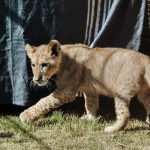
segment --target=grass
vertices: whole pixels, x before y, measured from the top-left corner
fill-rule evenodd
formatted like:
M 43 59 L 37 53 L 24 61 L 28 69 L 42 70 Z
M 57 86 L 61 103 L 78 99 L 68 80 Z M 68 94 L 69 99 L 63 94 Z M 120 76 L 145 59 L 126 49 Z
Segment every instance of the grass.
M 102 118 L 98 118 L 93 122 L 81 119 L 78 116 L 70 114 L 64 114 L 60 111 L 54 111 L 52 114 L 47 116 L 32 124 L 22 124 L 17 116 L 0 116 L 0 150 L 124 150 L 122 149 L 129 150 L 150 150 L 150 133 L 147 126 L 144 122 L 136 120 L 130 120 L 128 126 L 125 131 L 121 131 L 117 133 L 107 134 L 103 132 L 105 126 L 108 126 L 115 121 L 106 121 Z

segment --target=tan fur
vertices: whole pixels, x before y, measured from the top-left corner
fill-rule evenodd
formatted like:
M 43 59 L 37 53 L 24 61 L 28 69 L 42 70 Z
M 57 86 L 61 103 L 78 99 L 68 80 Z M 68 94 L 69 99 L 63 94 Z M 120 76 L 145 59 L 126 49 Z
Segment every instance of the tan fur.
M 60 45 L 58 41 L 52 40 L 49 44 L 40 46 L 33 49 L 33 47 L 28 45 L 26 47 L 27 53 L 34 67 L 32 67 L 33 71 L 33 79 L 37 84 L 41 85 L 46 84 L 48 79 L 54 74 L 57 73 L 58 78 L 57 83 L 57 89 L 52 93 L 48 96 L 41 99 L 38 103 L 21 113 L 20 116 L 21 121 L 33 121 L 37 119 L 41 116 L 58 107 L 73 100 L 78 90 L 84 92 L 85 102 L 85 106 L 87 114 L 87 118 L 92 119 L 96 114 L 99 108 L 99 95 L 103 95 L 113 97 L 115 102 L 116 118 L 117 119 L 114 125 L 105 128 L 105 132 L 112 132 L 117 131 L 123 129 L 127 125 L 130 114 L 129 109 L 129 105 L 131 98 L 135 95 L 137 95 L 139 99 L 144 105 L 147 112 L 148 117 L 150 114 L 150 61 L 149 57 L 137 52 L 131 50 L 118 48 L 94 48 L 92 49 L 87 46 L 81 44 L 71 45 Z M 44 63 L 48 64 L 47 67 L 42 67 L 43 62 Z M 148 118 L 146 122 L 149 122 Z

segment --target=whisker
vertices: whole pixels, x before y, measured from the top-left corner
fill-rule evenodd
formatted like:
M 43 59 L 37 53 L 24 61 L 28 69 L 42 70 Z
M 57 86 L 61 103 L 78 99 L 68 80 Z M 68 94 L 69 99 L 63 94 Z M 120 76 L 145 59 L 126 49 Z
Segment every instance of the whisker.
M 29 78 L 28 78 L 27 82 L 31 82 L 29 81 L 32 80 L 32 77 L 31 77 Z
M 56 82 L 57 82 L 56 79 L 50 78 L 50 80 L 52 80 Z
M 32 83 L 30 82 L 29 87 L 30 91 L 32 87 Z
M 51 86 L 48 85 L 50 84 L 46 84 L 47 89 L 50 91 L 51 91 Z
M 37 83 L 36 83 L 32 80 L 30 83 L 30 87 L 32 90 L 32 88 L 36 90 L 38 89 Z
M 56 87 L 50 82 L 47 83 L 54 88 Z
M 32 88 L 33 84 L 32 82 L 34 81 L 30 81 L 30 85 L 29 83 L 30 88 Z

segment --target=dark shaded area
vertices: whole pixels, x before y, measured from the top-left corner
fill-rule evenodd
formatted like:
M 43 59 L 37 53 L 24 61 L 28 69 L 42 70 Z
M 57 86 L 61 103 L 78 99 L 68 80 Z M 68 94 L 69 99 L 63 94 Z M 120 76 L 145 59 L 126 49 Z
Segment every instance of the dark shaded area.
M 87 9 L 87 1 L 81 0 L 73 1 L 75 0 L 63 0 L 61 6 L 60 21 L 59 23 L 60 27 L 58 32 L 58 36 L 57 38 L 60 42 L 61 43 L 66 44 L 79 43 L 83 43 L 84 41 L 86 21 Z
M 113 99 L 107 97 L 101 96 L 100 97 L 100 108 L 98 114 L 99 115 L 100 115 L 106 120 L 114 119 L 112 120 L 114 120 L 116 116 L 115 114 L 114 103 Z M 65 112 L 63 113 L 70 113 L 75 114 L 79 116 L 83 116 L 81 115 L 85 114 L 84 99 L 82 98 L 77 98 L 76 101 L 73 102 L 65 105 L 61 107 L 61 110 Z M 146 112 L 142 104 L 138 102 L 136 98 L 133 98 L 133 99 L 130 104 L 130 108 L 131 118 L 138 119 L 144 121 L 145 121 L 146 116 Z
M 100 108 L 98 113 L 98 117 L 99 115 L 101 116 L 106 120 L 114 120 L 116 116 L 115 114 L 114 103 L 113 99 L 107 97 L 101 96 L 100 97 Z M 66 104 L 61 107 L 55 110 L 58 110 L 63 111 L 64 114 L 68 114 L 67 113 L 76 115 L 80 117 L 85 114 L 84 99 L 83 97 L 77 97 L 76 100 L 71 103 Z M 136 98 L 133 98 L 133 99 L 130 104 L 130 108 L 131 118 L 138 119 L 144 121 L 145 121 L 146 116 L 146 112 L 142 104 L 138 102 Z M 8 105 L 0 105 L 0 115 L 15 115 L 19 116 L 20 113 L 24 110 L 28 108 L 26 105 L 26 107 L 24 106 Z M 51 114 L 51 112 L 48 113 Z
M 144 53 L 145 54 L 150 56 L 150 1 L 147 0 L 146 8 L 144 22 L 143 30 L 141 42 L 140 48 L 140 52 Z
M 10 132 L 4 132 L 0 131 L 0 138 L 12 138 L 14 134 Z
M 5 115 L 3 116 L 8 115 L 19 115 L 23 110 L 27 108 L 27 105 L 26 107 L 24 106 L 20 106 L 9 104 L 1 104 L 0 107 L 0 115 Z

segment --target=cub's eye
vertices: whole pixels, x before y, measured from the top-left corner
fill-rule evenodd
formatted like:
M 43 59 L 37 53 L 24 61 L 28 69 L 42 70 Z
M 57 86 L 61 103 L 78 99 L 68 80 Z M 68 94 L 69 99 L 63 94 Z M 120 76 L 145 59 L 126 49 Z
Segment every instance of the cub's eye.
M 42 68 L 44 67 L 48 67 L 49 63 L 43 63 L 41 64 Z
M 32 67 L 35 67 L 35 64 L 31 64 Z

